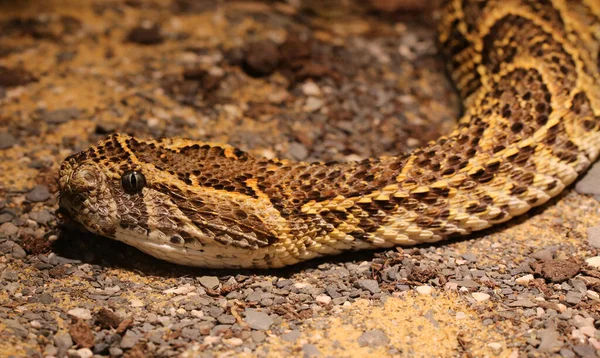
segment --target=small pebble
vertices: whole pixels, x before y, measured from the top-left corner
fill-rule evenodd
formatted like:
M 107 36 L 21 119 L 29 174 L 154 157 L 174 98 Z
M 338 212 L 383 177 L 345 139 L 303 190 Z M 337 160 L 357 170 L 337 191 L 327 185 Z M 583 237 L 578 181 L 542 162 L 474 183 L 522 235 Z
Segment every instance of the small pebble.
M 583 177 L 579 180 L 575 186 L 575 190 L 581 194 L 596 195 L 600 194 L 600 185 L 597 184 L 600 182 L 600 162 L 597 162 L 591 167 Z
M 44 225 L 54 220 L 54 215 L 52 215 L 49 211 L 44 209 L 44 210 L 29 213 L 29 217 L 37 223 L 43 225 Z
M 588 298 L 597 302 L 600 302 L 600 295 L 596 292 L 591 290 L 587 290 L 586 293 L 586 295 Z
M 0 276 L 0 279 L 13 282 L 18 280 L 19 276 L 17 272 L 11 269 L 5 269 Z
M 560 333 L 553 329 L 545 329 L 538 332 L 538 335 L 540 342 L 538 349 L 540 352 L 547 353 L 551 353 L 558 352 L 562 348 L 563 344 Z
M 321 355 L 320 351 L 319 350 L 315 345 L 311 344 L 305 344 L 302 346 L 303 356 L 305 358 L 320 357 Z
M 584 344 L 581 344 L 573 346 L 573 350 L 582 357 L 593 357 L 597 353 L 596 352 L 595 348 L 589 345 Z
M 17 143 L 17 139 L 11 134 L 7 132 L 0 132 L 0 150 L 5 149 L 11 148 L 12 147 Z
M 294 342 L 300 337 L 300 331 L 296 330 L 293 330 L 289 332 L 282 335 L 281 338 L 285 341 L 293 343 Z
M 38 185 L 34 187 L 34 189 L 27 193 L 25 196 L 26 199 L 32 202 L 41 202 L 45 201 L 50 198 L 50 193 L 47 187 L 43 185 Z
M 583 326 L 585 327 L 581 327 L 580 330 L 583 334 L 589 337 L 594 337 L 597 330 L 592 326 Z
M 431 295 L 433 291 L 433 289 L 432 287 L 427 285 L 422 285 L 424 286 L 420 286 L 416 287 L 416 290 L 419 294 L 424 295 Z
M 597 269 L 600 269 L 600 256 L 594 256 L 596 257 L 592 257 L 585 260 L 586 263 L 590 266 Z
M 358 286 L 363 289 L 365 289 L 369 291 L 374 294 L 374 293 L 378 293 L 382 291 L 381 290 L 377 281 L 376 280 L 368 279 L 361 279 L 357 281 Z
M 145 303 L 141 300 L 137 298 L 131 298 L 130 301 L 131 307 L 141 307 L 145 306 Z
M 502 347 L 502 344 L 497 342 L 492 342 L 487 344 L 487 346 L 491 348 L 491 349 L 495 351 L 499 351 Z
M 532 281 L 534 278 L 535 277 L 531 274 L 527 274 L 527 275 L 520 277 L 515 280 L 516 283 L 520 285 L 527 286 L 531 280 Z
M 137 342 L 138 342 L 139 338 L 137 334 L 130 330 L 128 330 L 124 335 L 119 345 L 121 349 L 128 349 L 134 347 Z
M 319 96 L 321 95 L 321 91 L 318 85 L 311 81 L 306 81 L 302 86 L 302 92 L 307 96 Z
M 11 222 L 6 222 L 1 225 L 0 226 L 0 237 L 8 237 L 14 235 L 19 231 L 18 227 Z
M 466 318 L 467 317 L 465 313 L 461 311 L 462 312 L 457 312 L 455 317 L 457 320 L 461 320 Z
M 80 319 L 87 320 L 91 319 L 92 318 L 90 310 L 85 308 L 76 308 L 69 310 L 67 313 L 72 316 Z
M 70 335 L 71 334 L 64 332 L 66 333 L 61 333 L 54 335 L 54 344 L 56 345 L 60 352 L 65 352 L 73 345 L 73 341 Z
M 490 297 L 490 295 L 485 293 L 479 292 L 474 292 L 473 294 L 472 292 L 472 297 L 478 302 L 482 302 L 487 301 Z
M 94 355 L 92 351 L 88 348 L 81 348 L 76 351 L 80 358 L 90 358 Z
M 383 330 L 379 329 L 375 329 L 364 332 L 357 340 L 358 344 L 362 347 L 368 346 L 371 347 L 377 347 L 387 345 L 390 341 L 388 337 Z
M 588 242 L 590 246 L 594 247 L 595 248 L 600 248 L 600 226 L 594 226 L 596 227 L 591 227 L 587 229 Z
M 74 119 L 76 119 L 82 115 L 82 112 L 77 108 L 72 107 L 68 108 L 64 108 L 56 110 L 50 111 L 44 111 L 41 115 L 41 119 L 48 123 L 53 124 L 60 124 L 68 121 Z
M 325 305 L 328 305 L 332 300 L 332 298 L 330 296 L 326 295 L 318 295 L 315 299 L 315 301 L 321 303 Z
M 268 330 L 273 323 L 273 320 L 268 314 L 251 309 L 246 310 L 246 315 L 245 320 L 248 325 L 253 329 L 260 330 Z
M 198 280 L 202 286 L 203 286 L 209 289 L 216 289 L 219 285 L 219 279 L 215 276 L 203 276 L 198 279 Z
M 228 345 L 234 347 L 240 346 L 245 342 L 241 339 L 236 337 L 232 337 L 234 338 L 225 339 L 223 342 Z

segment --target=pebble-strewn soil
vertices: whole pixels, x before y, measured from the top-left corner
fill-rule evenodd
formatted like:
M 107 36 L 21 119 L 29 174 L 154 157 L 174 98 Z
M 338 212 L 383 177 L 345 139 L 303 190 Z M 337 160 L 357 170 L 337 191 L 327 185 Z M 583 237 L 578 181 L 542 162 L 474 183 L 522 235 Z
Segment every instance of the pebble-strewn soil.
M 206 141 L 228 142 L 256 155 L 311 161 L 355 160 L 409 150 L 448 131 L 459 114 L 459 103 L 444 73 L 444 63 L 437 50 L 432 16 L 415 0 L 251 2 L 171 0 L 0 1 L 0 331 L 0 357 L 24 357 L 267 356 L 338 357 L 397 356 L 536 357 L 540 356 L 589 357 L 600 356 L 600 164 L 557 199 L 504 226 L 457 241 L 395 250 L 349 254 L 271 271 L 210 271 L 165 264 L 127 246 L 58 223 L 56 173 L 62 159 L 113 132 L 125 132 L 142 137 L 183 136 Z

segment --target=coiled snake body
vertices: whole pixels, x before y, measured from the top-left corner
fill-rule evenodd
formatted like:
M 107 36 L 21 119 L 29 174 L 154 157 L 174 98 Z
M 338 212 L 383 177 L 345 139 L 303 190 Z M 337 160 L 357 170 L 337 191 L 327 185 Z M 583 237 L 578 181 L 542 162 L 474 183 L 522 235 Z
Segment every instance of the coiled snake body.
M 441 6 L 440 41 L 449 61 L 452 77 L 464 101 L 464 114 L 453 132 L 405 156 L 375 158 L 353 163 L 315 164 L 258 158 L 226 145 L 201 143 L 183 139 L 141 140 L 125 135 L 113 135 L 91 148 L 66 159 L 60 169 L 61 206 L 90 231 L 128 243 L 160 259 L 184 265 L 221 268 L 278 267 L 325 255 L 337 254 L 343 251 L 433 242 L 455 235 L 464 235 L 508 220 L 556 196 L 597 158 L 600 148 L 600 3 L 596 0 L 500 0 L 496 1 L 452 0 Z

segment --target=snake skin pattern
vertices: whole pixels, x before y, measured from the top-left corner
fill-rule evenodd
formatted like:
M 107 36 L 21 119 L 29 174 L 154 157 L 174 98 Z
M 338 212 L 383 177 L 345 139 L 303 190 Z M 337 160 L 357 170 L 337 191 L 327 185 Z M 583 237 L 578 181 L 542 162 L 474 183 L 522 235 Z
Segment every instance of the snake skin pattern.
M 325 255 L 335 255 L 347 250 L 368 249 L 436 242 L 453 235 L 465 235 L 506 221 L 556 196 L 598 157 L 600 145 L 600 2 L 596 0 L 456 0 L 443 3 L 439 24 L 441 44 L 448 59 L 452 78 L 463 100 L 464 114 L 453 132 L 409 154 L 347 163 L 308 163 L 257 158 L 227 145 L 196 142 L 184 139 L 142 140 L 125 135 L 112 135 L 94 147 L 65 159 L 60 170 L 61 206 L 89 231 L 128 243 L 153 256 L 178 264 L 216 268 L 262 268 L 283 266 Z

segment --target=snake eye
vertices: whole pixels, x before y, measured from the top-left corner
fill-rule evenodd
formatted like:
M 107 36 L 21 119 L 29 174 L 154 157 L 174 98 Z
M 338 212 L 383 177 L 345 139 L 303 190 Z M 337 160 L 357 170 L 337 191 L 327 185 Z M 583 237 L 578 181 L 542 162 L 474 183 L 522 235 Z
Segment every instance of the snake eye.
M 129 194 L 134 194 L 140 192 L 146 184 L 146 180 L 144 176 L 141 172 L 137 171 L 127 171 L 122 175 L 121 180 L 122 186 L 125 191 Z

